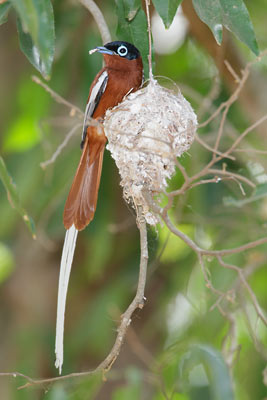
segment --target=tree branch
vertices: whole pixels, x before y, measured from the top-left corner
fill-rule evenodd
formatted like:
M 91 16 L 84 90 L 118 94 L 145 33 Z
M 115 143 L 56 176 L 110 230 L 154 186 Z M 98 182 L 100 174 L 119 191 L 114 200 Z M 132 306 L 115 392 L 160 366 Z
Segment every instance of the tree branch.
M 101 371 L 104 373 L 109 371 L 109 370 L 118 357 L 126 335 L 127 330 L 131 323 L 131 319 L 133 314 L 136 309 L 142 309 L 144 305 L 145 299 L 144 295 L 145 289 L 147 271 L 148 255 L 147 235 L 146 222 L 143 213 L 142 207 L 137 207 L 137 223 L 140 233 L 140 265 L 138 283 L 135 297 L 124 313 L 121 317 L 121 321 L 117 331 L 117 336 L 114 344 L 110 352 L 107 356 L 95 369 L 88 371 L 73 373 L 57 377 L 44 379 L 34 379 L 21 373 L 16 372 L 10 373 L 8 372 L 4 373 L 0 373 L 0 376 L 22 377 L 29 381 L 18 389 L 22 389 L 37 385 L 42 385 L 73 378 L 93 375 Z
M 82 5 L 89 10 L 89 11 L 92 15 L 97 25 L 102 38 L 103 44 L 107 43 L 111 41 L 111 37 L 109 29 L 103 15 L 101 11 L 94 1 L 92 0 L 79 0 Z

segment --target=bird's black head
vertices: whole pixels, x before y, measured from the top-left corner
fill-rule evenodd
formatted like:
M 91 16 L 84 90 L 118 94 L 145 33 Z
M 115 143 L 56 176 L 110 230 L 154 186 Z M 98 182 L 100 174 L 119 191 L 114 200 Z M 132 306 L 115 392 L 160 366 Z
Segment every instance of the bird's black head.
M 113 55 L 117 55 L 123 58 L 125 58 L 129 60 L 133 60 L 139 58 L 140 54 L 138 50 L 133 44 L 123 41 L 113 41 L 115 42 L 110 42 L 106 44 L 103 46 L 98 47 L 94 50 L 104 54 Z

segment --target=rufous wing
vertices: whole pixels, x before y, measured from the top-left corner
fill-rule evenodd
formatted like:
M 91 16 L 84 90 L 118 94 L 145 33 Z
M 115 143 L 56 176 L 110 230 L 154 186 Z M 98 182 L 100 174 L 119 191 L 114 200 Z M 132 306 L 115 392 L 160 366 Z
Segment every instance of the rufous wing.
M 87 224 L 89 224 L 93 218 L 95 213 L 102 167 L 104 148 L 106 139 L 90 141 L 87 136 L 83 149 L 82 155 L 65 205 L 63 216 L 63 222 L 66 229 L 69 229 L 73 224 L 77 230 L 81 230 L 85 228 Z

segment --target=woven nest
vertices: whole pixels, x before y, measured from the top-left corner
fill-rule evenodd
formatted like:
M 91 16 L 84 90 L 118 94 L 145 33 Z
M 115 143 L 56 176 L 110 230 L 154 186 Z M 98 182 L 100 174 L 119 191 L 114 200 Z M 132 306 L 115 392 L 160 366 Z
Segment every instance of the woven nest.
M 190 104 L 181 93 L 175 94 L 171 91 L 160 86 L 154 79 L 144 88 L 127 96 L 117 107 L 107 111 L 104 123 L 105 133 L 108 139 L 107 147 L 115 161 L 119 171 L 125 199 L 135 207 L 142 206 L 147 223 L 154 225 L 158 222 L 158 218 L 149 211 L 149 207 L 143 195 L 144 191 L 153 195 L 161 193 L 167 186 L 167 180 L 171 178 L 175 171 L 176 159 L 189 149 L 194 139 L 194 135 L 197 127 L 197 118 Z

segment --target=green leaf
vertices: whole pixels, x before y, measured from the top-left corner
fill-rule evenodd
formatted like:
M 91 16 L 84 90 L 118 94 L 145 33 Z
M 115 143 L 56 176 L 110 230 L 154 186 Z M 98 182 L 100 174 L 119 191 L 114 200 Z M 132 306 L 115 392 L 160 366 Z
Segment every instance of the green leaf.
M 260 53 L 257 44 L 253 27 L 248 11 L 243 1 L 244 0 L 193 0 L 194 7 L 200 19 L 210 27 L 218 44 L 221 44 L 222 40 L 222 28 L 223 26 L 236 35 L 239 40 L 243 42 L 257 55 Z
M 16 10 L 19 17 L 17 21 L 17 25 L 21 49 L 29 60 L 34 66 L 46 79 L 49 78 L 54 55 L 55 43 L 54 21 L 53 10 L 50 0 L 10 0 Z
M 177 11 L 178 6 L 179 6 L 182 1 L 183 0 L 169 0 L 165 1 L 159 0 L 153 0 L 153 3 L 165 26 L 168 29 L 170 26 Z
M 229 372 L 220 352 L 210 346 L 197 344 L 199 345 L 193 345 L 185 355 L 181 363 L 181 371 L 182 375 L 186 376 L 190 386 L 194 386 L 195 381 L 194 372 L 194 368 L 200 365 L 204 367 L 203 375 L 202 377 L 198 370 L 197 379 L 201 378 L 203 384 L 207 378 L 211 394 L 210 398 L 218 400 L 234 400 L 234 396 L 232 388 L 232 384 Z
M 176 262 L 184 257 L 191 251 L 186 244 L 182 240 L 172 233 L 169 230 L 165 225 L 159 229 L 158 235 L 159 243 L 158 253 L 159 255 L 164 247 L 164 251 L 161 256 L 161 261 L 164 263 Z M 184 233 L 192 237 L 194 230 L 192 225 L 182 224 L 184 225 L 179 225 L 179 229 Z
M 3 150 L 6 152 L 24 152 L 36 145 L 40 140 L 40 129 L 36 120 L 32 116 L 26 115 L 20 115 L 13 121 L 12 121 L 11 125 L 6 134 L 3 143 Z
M 140 52 L 142 56 L 144 68 L 145 77 L 149 76 L 148 75 L 148 56 L 149 50 L 147 30 L 147 21 L 146 16 L 142 8 L 139 8 L 134 18 L 130 22 L 125 16 L 126 14 L 124 0 L 116 0 L 116 10 L 118 18 L 117 35 L 119 39 L 127 41 L 134 44 Z
M 220 0 L 193 0 L 193 4 L 196 12 L 201 20 L 206 24 L 207 24 L 212 31 L 215 38 L 218 44 L 221 44 L 222 40 L 222 23 L 223 25 L 222 16 L 222 11 L 220 3 Z
M 38 85 L 37 85 L 26 77 L 23 81 L 22 79 L 16 93 L 16 102 L 15 107 L 16 111 L 13 116 L 12 120 L 6 130 L 2 140 L 2 148 L 4 152 L 24 152 L 30 149 L 40 142 L 42 135 L 42 130 L 40 120 L 42 120 L 47 113 L 47 108 L 50 102 L 50 96 Z
M 35 229 L 34 223 L 32 219 L 27 213 L 21 206 L 17 189 L 12 179 L 7 170 L 6 166 L 1 156 L 0 159 L 0 177 L 7 192 L 7 196 L 10 203 L 12 207 L 16 209 L 17 211 L 22 217 L 24 221 L 28 227 L 34 239 L 36 238 Z
M 141 0 L 123 0 L 124 7 L 125 13 L 125 18 L 129 20 L 130 21 L 133 19 L 141 6 Z
M 11 274 L 15 266 L 15 263 L 13 255 L 11 251 L 4 243 L 0 242 L 0 284 L 8 278 Z
M 259 51 L 255 36 L 255 34 L 251 20 L 247 9 L 243 1 L 244 0 L 220 0 L 221 5 L 223 10 L 223 23 L 225 27 L 236 35 L 239 40 L 243 42 L 257 55 L 259 55 Z
M 0 25 L 1 25 L 6 22 L 8 18 L 8 14 L 11 7 L 11 4 L 8 2 L 3 3 L 5 4 L 0 4 Z
M 251 196 L 247 198 L 241 200 L 235 199 L 235 198 L 231 196 L 223 198 L 223 202 L 225 206 L 233 206 L 241 208 L 242 207 L 247 204 L 254 202 L 261 199 L 265 197 L 267 197 L 267 183 L 263 183 L 258 185 Z
M 267 183 L 261 183 L 263 184 L 259 184 L 256 188 L 254 193 L 254 197 L 263 198 L 261 197 L 266 197 L 267 195 Z

